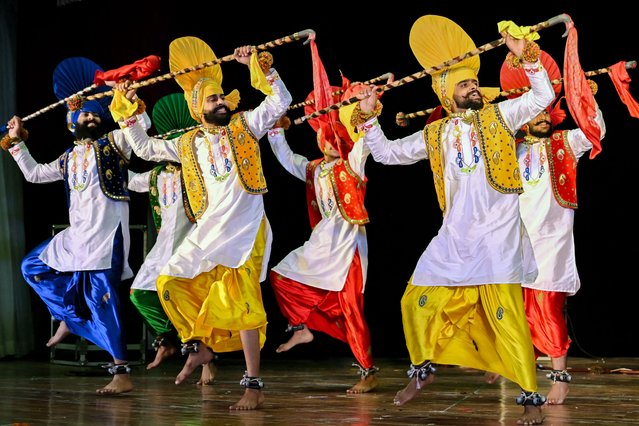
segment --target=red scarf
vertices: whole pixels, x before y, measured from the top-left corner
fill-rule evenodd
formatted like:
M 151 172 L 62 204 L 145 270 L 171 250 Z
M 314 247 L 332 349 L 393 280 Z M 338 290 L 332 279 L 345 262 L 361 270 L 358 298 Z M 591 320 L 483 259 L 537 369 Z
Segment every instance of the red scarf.
M 635 118 L 639 118 L 639 104 L 634 100 L 629 91 L 629 84 L 631 80 L 628 74 L 626 66 L 624 61 L 622 61 L 610 67 L 609 75 L 614 85 L 621 100 L 627 107 L 631 116 Z
M 590 142 L 593 144 L 590 154 L 590 159 L 595 158 L 601 150 L 601 130 L 595 119 L 596 117 L 596 103 L 594 97 L 579 61 L 577 45 L 578 41 L 577 31 L 574 27 L 574 23 L 569 24 L 569 31 L 565 49 L 564 62 L 564 84 L 565 96 L 568 108 L 574 120 Z

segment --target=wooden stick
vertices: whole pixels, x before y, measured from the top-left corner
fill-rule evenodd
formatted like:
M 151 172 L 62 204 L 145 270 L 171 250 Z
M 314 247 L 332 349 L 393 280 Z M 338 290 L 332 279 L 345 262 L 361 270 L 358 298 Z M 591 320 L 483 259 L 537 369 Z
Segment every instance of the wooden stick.
M 223 62 L 227 62 L 234 59 L 234 55 L 228 55 L 222 58 L 189 67 L 146 80 L 133 83 L 129 88 L 134 89 L 146 86 L 169 79 L 175 78 L 176 76 L 215 65 Z M 315 37 L 315 30 L 307 29 L 257 46 L 256 45 L 255 50 L 264 50 L 292 42 L 306 37 L 305 45 L 311 37 Z M 81 95 L 95 89 L 97 85 L 94 84 L 68 97 L 28 115 L 22 119 L 23 122 L 27 121 L 66 102 L 76 96 Z M 97 93 L 86 97 L 86 100 L 90 100 L 97 99 L 113 95 L 113 90 Z M 7 129 L 6 124 L 0 127 L 0 134 L 4 134 Z
M 356 82 L 351 83 L 351 85 L 360 84 L 372 84 L 376 83 L 380 81 L 387 80 L 387 82 L 391 82 L 394 77 L 393 73 L 386 73 L 382 75 L 369 80 L 362 83 Z M 289 106 L 287 110 L 290 110 L 309 105 L 313 105 L 315 103 L 315 99 L 309 99 L 309 100 L 302 102 Z M 341 89 L 331 93 L 334 97 L 345 92 Z
M 234 60 L 234 54 L 231 54 L 215 60 L 185 68 L 181 70 L 170 72 L 160 76 L 143 81 L 139 81 L 130 85 L 129 89 L 135 89 L 153 84 L 162 81 L 175 78 L 177 76 L 219 64 L 223 62 L 228 62 Z M 264 50 L 285 44 L 304 38 L 315 37 L 315 31 L 308 29 L 281 38 L 276 40 L 261 44 L 255 47 L 255 51 L 259 51 Z M 113 90 L 99 93 L 87 97 L 86 99 L 89 100 L 100 98 L 113 95 Z
M 505 43 L 505 39 L 503 37 L 492 42 L 483 45 L 477 48 L 428 69 L 420 71 L 390 83 L 377 87 L 376 92 L 382 92 L 409 83 L 426 76 L 450 67 L 470 57 L 475 56 L 499 46 Z M 295 124 L 301 124 L 308 120 L 338 109 L 364 99 L 364 95 L 360 95 L 353 97 L 336 104 L 334 104 L 305 116 L 299 118 L 294 121 Z M 561 14 L 531 27 L 529 32 L 535 32 L 563 22 L 568 28 L 568 24 L 572 22 L 571 18 L 566 14 Z M 563 36 L 567 36 L 567 30 Z
M 163 139 L 167 139 L 167 137 L 177 133 L 190 131 L 191 130 L 202 127 L 202 126 L 203 125 L 199 124 L 197 125 L 189 126 L 189 127 L 181 129 L 175 129 L 156 136 L 154 136 L 154 138 Z
M 418 117 L 422 117 L 430 115 L 437 107 L 427 109 L 407 114 L 399 111 L 396 116 L 396 124 L 399 126 L 404 127 L 409 124 L 409 120 Z M 522 93 L 530 90 L 530 85 L 525 87 L 512 89 L 507 91 L 501 91 L 498 96 L 509 96 L 507 95 Z M 590 77 L 610 72 L 610 67 L 606 67 L 584 73 L 586 77 Z M 636 61 L 627 61 L 625 64 L 626 69 L 634 69 L 637 65 Z M 550 82 L 554 85 L 563 82 L 563 78 L 553 80 Z

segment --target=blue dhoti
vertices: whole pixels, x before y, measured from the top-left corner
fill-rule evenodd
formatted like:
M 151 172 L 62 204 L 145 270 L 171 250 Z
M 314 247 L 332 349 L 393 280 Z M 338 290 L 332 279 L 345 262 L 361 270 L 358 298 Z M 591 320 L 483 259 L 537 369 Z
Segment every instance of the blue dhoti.
M 127 360 L 123 325 L 120 316 L 120 305 L 118 292 L 123 266 L 124 253 L 122 232 L 120 228 L 115 237 L 111 268 L 102 270 L 67 272 L 61 272 L 53 269 L 40 260 L 39 256 L 49 243 L 51 239 L 46 240 L 24 257 L 21 268 L 24 278 L 46 304 L 52 316 L 59 321 L 64 321 L 71 332 L 90 341 L 99 347 L 107 351 L 115 358 L 121 360 Z

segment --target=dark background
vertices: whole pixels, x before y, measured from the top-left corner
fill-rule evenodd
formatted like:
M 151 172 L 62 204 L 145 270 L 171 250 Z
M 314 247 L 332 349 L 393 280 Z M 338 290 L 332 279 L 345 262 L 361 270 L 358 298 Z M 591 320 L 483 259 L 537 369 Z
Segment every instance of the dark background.
M 181 36 L 196 36 L 207 42 L 219 58 L 232 54 L 235 46 L 261 44 L 310 28 L 316 32 L 318 48 L 332 85 L 340 85 L 340 71 L 353 81 L 363 81 L 391 71 L 397 80 L 421 70 L 407 43 L 411 26 L 421 15 L 434 14 L 448 17 L 463 27 L 478 47 L 498 39 L 497 22 L 509 19 L 520 25 L 533 25 L 565 12 L 571 16 L 579 33 L 579 54 L 585 72 L 638 58 L 635 15 L 607 7 L 605 2 L 590 8 L 577 1 L 533 2 L 474 2 L 469 7 L 457 2 L 395 2 L 376 8 L 356 2 L 265 2 L 258 8 L 247 3 L 199 1 L 173 2 L 169 8 L 150 1 L 109 2 L 77 1 L 58 6 L 54 1 L 18 1 L 17 76 L 17 115 L 25 116 L 57 101 L 53 94 L 51 77 L 56 64 L 71 56 L 85 56 L 107 71 L 152 54 L 162 57 L 162 67 L 157 75 L 169 72 L 168 49 L 170 42 Z M 606 120 L 607 132 L 600 155 L 591 161 L 587 154 L 580 160 L 578 184 L 579 206 L 575 220 L 575 239 L 582 289 L 569 300 L 567 311 L 572 342 L 570 356 L 602 357 L 639 355 L 632 338 L 637 304 L 637 217 L 631 206 L 635 205 L 638 120 L 630 116 L 607 74 L 592 78 L 599 84 L 598 102 Z M 367 227 L 370 263 L 366 291 L 366 316 L 371 330 L 374 356 L 407 356 L 401 322 L 400 299 L 418 258 L 442 223 L 428 162 L 407 166 L 383 166 L 370 159 L 366 168 L 369 180 L 366 204 L 372 221 Z M 262 155 L 269 191 L 265 196 L 266 210 L 274 232 L 271 267 L 306 240 L 310 233 L 305 202 L 304 184 L 289 174 L 277 163 L 264 137 Z M 24 182 L 27 251 L 51 234 L 51 225 L 69 221 L 62 182 L 38 186 Z M 396 112 L 410 113 L 439 105 L 430 85 L 430 76 L 388 91 L 382 98 L 384 108 L 380 121 L 390 139 L 401 137 L 423 129 L 424 119 L 415 119 L 407 129 L 395 125 Z M 36 160 L 44 163 L 56 159 L 73 141 L 65 126 L 63 106 L 29 120 L 25 125 L 32 134 L 28 144 Z M 313 88 L 310 47 L 298 41 L 271 49 L 277 70 L 293 95 L 293 103 L 302 102 Z M 250 87 L 247 68 L 235 62 L 222 63 L 224 92 L 237 88 L 242 94 L 241 109 L 254 108 L 264 96 Z M 262 357 L 274 357 L 274 347 L 289 337 L 284 332 L 286 323 L 275 302 L 269 282 L 263 282 L 263 294 L 269 318 L 269 335 Z M 317 333 L 315 342 L 277 357 L 318 357 L 350 354 L 347 345 Z M 291 127 L 286 135 L 293 150 L 312 159 L 320 156 L 311 127 L 306 124 Z M 508 48 L 501 46 L 481 55 L 480 85 L 499 86 L 499 70 Z M 542 30 L 539 43 L 562 67 L 565 42 L 561 25 Z M 139 89 L 150 111 L 158 98 L 181 91 L 173 79 Z M 148 202 L 145 194 L 133 194 L 130 224 L 147 224 Z M 49 318 L 42 301 L 33 301 L 39 343 L 48 339 Z M 143 258 L 140 231 L 132 231 L 131 265 L 136 271 Z M 139 330 L 140 318 L 130 305 L 126 287 L 122 292 L 132 336 Z M 134 157 L 131 169 L 145 172 L 151 165 Z M 630 86 L 634 99 L 639 99 L 637 82 Z M 304 114 L 299 108 L 288 115 L 294 119 Z M 562 127 L 575 127 L 569 117 Z M 638 71 L 629 70 L 632 79 Z

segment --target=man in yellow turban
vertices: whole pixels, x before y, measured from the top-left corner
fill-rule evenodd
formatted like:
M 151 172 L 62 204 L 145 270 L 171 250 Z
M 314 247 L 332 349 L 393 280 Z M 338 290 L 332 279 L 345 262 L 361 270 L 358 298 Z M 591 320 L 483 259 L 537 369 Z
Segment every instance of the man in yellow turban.
M 478 87 L 479 58 L 475 56 L 432 75 L 433 87 L 447 113 L 446 117 L 427 124 L 424 130 L 398 140 L 390 141 L 385 137 L 373 112 L 378 101 L 374 85 L 369 88 L 370 95 L 360 102 L 353 115 L 375 160 L 384 164 L 412 164 L 420 160 L 430 160 L 438 200 L 443 213 L 443 224 L 418 261 L 401 301 L 404 333 L 411 361 L 408 385 L 396 394 L 394 403 L 401 406 L 414 398 L 424 386 L 433 382 L 435 369 L 431 363 L 457 365 L 496 372 L 520 385 L 522 392 L 516 401 L 525 408 L 519 423 L 536 425 L 542 421 L 541 406 L 545 400 L 537 392 L 534 352 L 524 310 L 521 283 L 535 278 L 537 272 L 534 259 L 523 254 L 532 252 L 520 220 L 518 199 L 522 186 L 515 150 L 514 132 L 554 101 L 555 94 L 545 69 L 538 60 L 538 46 L 525 38 L 517 39 L 504 30 L 505 42 L 528 76 L 531 90 L 519 98 L 492 104 L 484 102 L 485 92 Z M 475 49 L 473 42 L 454 22 L 442 17 L 430 15 L 419 18 L 411 31 L 411 47 L 425 70 Z
M 221 70 L 216 66 L 181 75 L 177 80 L 183 89 L 191 114 L 203 126 L 183 134 L 176 142 L 149 137 L 136 120 L 126 117 L 126 99 L 114 95 L 113 115 L 120 114 L 121 125 L 136 154 L 148 161 L 169 161 L 181 163 L 188 210 L 187 214 L 196 225 L 179 246 L 162 270 L 156 284 L 164 308 L 182 340 L 182 354 L 189 354 L 186 363 L 176 378 L 176 384 L 183 383 L 196 368 L 211 361 L 215 353 L 243 350 L 247 368 L 240 383 L 245 395 L 229 409 L 246 410 L 258 409 L 264 402 L 263 383 L 260 377 L 260 351 L 265 342 L 267 320 L 262 298 L 260 284 L 266 277 L 272 239 L 272 232 L 265 213 L 262 195 L 267 189 L 263 173 L 258 142 L 286 111 L 292 98 L 276 71 L 268 66 L 262 68 L 251 46 L 243 46 L 234 51 L 236 61 L 249 66 L 253 85 L 268 96 L 256 109 L 232 114 L 240 99 L 236 90 L 225 96 L 221 86 Z M 214 60 L 215 56 L 206 44 L 193 36 L 174 40 L 170 47 L 171 70 L 175 71 Z

